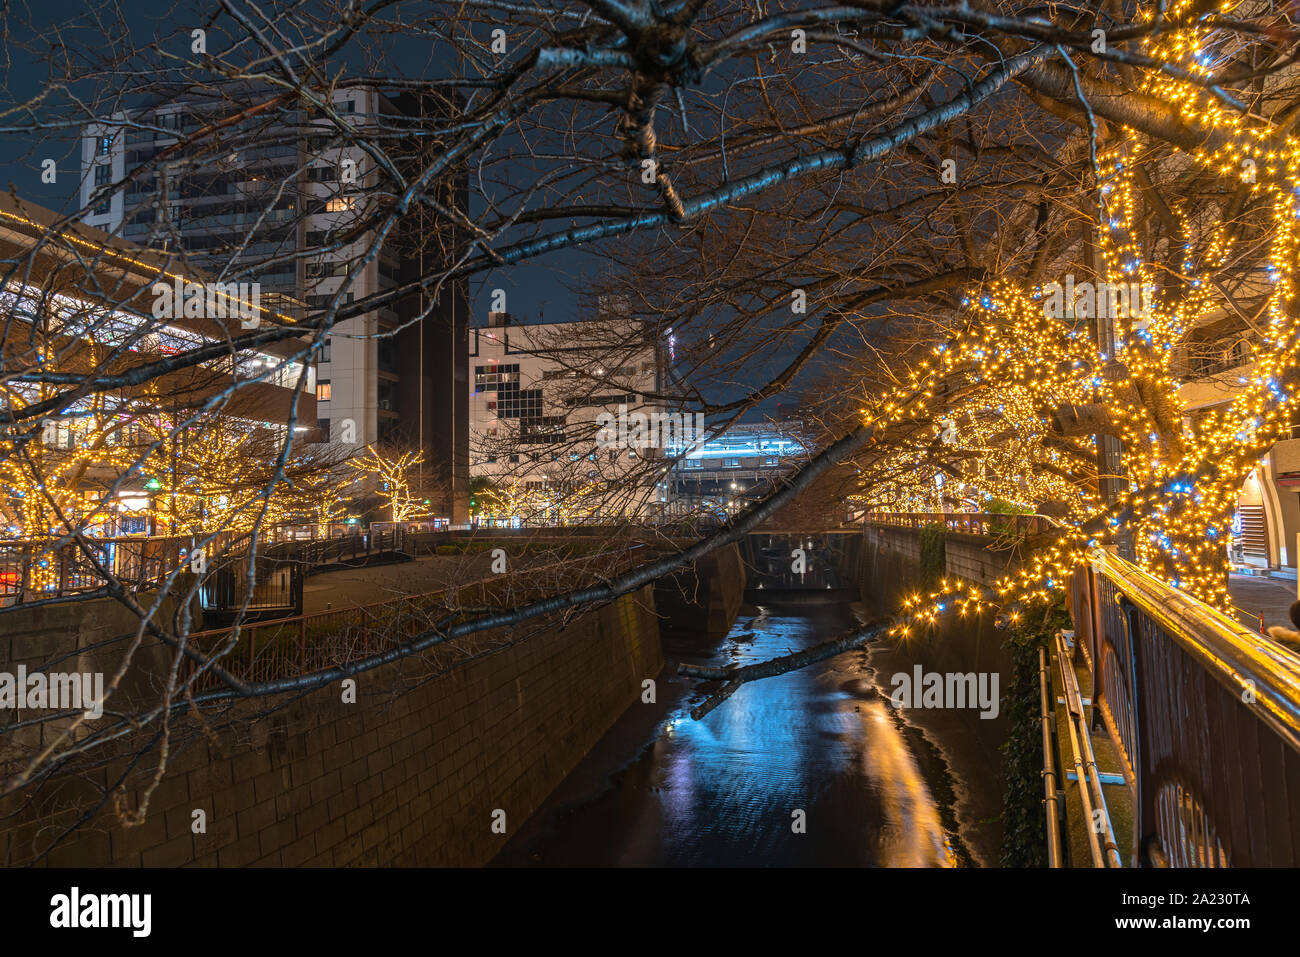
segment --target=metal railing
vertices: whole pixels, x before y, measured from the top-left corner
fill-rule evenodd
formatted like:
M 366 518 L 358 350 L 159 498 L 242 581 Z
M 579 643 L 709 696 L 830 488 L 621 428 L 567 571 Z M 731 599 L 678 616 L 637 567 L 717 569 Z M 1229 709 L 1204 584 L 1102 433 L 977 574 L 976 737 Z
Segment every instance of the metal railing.
M 224 670 L 244 681 L 255 682 L 304 675 L 332 668 L 401 646 L 433 626 L 437 620 L 465 609 L 499 607 L 506 603 L 517 603 L 552 593 L 546 581 L 547 573 L 581 567 L 581 561 L 569 559 L 523 569 L 511 576 L 497 575 L 420 594 L 341 609 L 239 624 L 236 644 L 219 659 Z M 611 562 L 589 578 L 607 579 L 623 572 L 645 557 L 646 546 L 638 544 L 607 554 Z M 209 655 L 226 646 L 235 633 L 234 625 L 192 633 L 188 638 L 191 646 Z M 201 691 L 222 687 L 220 680 L 208 672 L 194 680 L 194 690 Z M 187 677 L 192 679 L 199 665 L 187 660 Z
M 294 550 L 296 559 L 308 569 L 328 564 L 365 562 L 371 557 L 387 552 L 400 552 L 405 548 L 407 540 L 405 527 L 399 525 L 378 531 L 373 530 L 363 531 L 358 528 L 354 534 L 342 537 L 318 539 L 301 543 Z
M 129 590 L 153 588 L 187 563 L 196 540 L 193 536 L 161 536 L 88 539 L 85 547 L 75 541 L 39 540 L 0 541 L 0 607 L 94 592 L 104 588 L 110 581 L 97 565 Z M 210 555 L 227 548 L 234 536 L 223 532 L 208 545 Z
M 235 614 L 281 616 L 301 612 L 303 604 L 304 567 L 295 562 L 258 556 L 255 563 L 255 577 L 250 584 L 246 555 L 211 571 L 202 578 L 198 591 L 200 605 L 206 614 L 214 615 L 219 621 L 222 617 L 232 618 Z
M 218 562 L 233 569 L 205 586 L 201 594 L 206 608 L 224 607 L 213 595 L 233 593 L 233 581 L 241 575 L 251 540 L 250 533 L 219 532 L 213 537 L 186 535 L 85 538 L 85 546 L 68 539 L 0 540 L 0 608 L 38 601 L 92 594 L 105 588 L 113 578 L 129 591 L 153 589 L 177 571 L 187 571 L 193 547 L 206 542 L 207 564 L 215 574 Z M 268 526 L 258 532 L 260 592 L 257 603 L 283 607 L 283 599 L 269 597 L 267 590 L 276 586 L 286 561 L 308 568 L 333 562 L 353 562 L 382 552 L 403 550 L 411 533 L 433 525 L 427 522 L 365 528 L 354 525 L 316 526 Z M 282 593 L 301 585 L 282 581 Z
M 1044 534 L 1052 529 L 1052 520 L 1046 516 L 1019 514 L 945 512 L 935 513 L 906 512 L 867 512 L 864 517 L 865 523 L 897 527 L 918 528 L 939 524 L 952 531 L 975 535 L 990 536 Z
M 1300 779 L 1300 656 L 1121 559 L 1107 553 L 1096 566 L 1078 568 L 1071 583 L 1070 598 L 1077 639 L 1089 648 L 1094 673 L 1093 708 L 1115 743 L 1135 801 L 1134 858 L 1158 866 L 1295 866 L 1300 863 L 1300 804 L 1295 790 Z

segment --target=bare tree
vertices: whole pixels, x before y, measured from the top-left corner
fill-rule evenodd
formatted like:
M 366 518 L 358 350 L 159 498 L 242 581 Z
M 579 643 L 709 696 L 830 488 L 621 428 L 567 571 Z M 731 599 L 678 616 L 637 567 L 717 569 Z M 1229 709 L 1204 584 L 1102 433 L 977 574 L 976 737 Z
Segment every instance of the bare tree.
M 840 469 L 842 493 L 874 508 L 929 501 L 937 472 L 975 492 L 1062 503 L 1067 530 L 1014 589 L 1037 594 L 1118 526 L 1158 532 L 1145 563 L 1180 575 L 1175 549 L 1210 560 L 1194 539 L 1221 521 L 1225 489 L 1270 440 L 1291 403 L 1297 325 L 1287 198 L 1295 184 L 1296 25 L 1287 5 L 1253 0 L 1228 12 L 1196 3 L 1049 7 L 1021 4 L 623 2 L 291 5 L 279 10 L 225 0 L 211 8 L 176 9 L 165 32 L 135 43 L 124 12 L 103 8 L 31 42 L 51 76 L 39 97 L 0 103 L 0 134 L 30 138 L 35 162 L 62 136 L 127 146 L 128 162 L 82 188 L 75 209 L 44 217 L 6 212 L 4 363 L 0 378 L 4 455 L 33 476 L 33 492 L 64 521 L 60 540 L 95 560 L 85 512 L 67 513 L 67 493 L 88 491 L 36 452 L 46 419 L 99 414 L 106 404 L 193 375 L 215 378 L 178 399 L 173 433 L 275 381 L 289 393 L 242 559 L 254 563 L 274 492 L 287 483 L 312 421 L 299 422 L 313 367 L 329 344 L 393 342 L 481 278 L 568 249 L 600 266 L 585 294 L 622 296 L 653 336 L 677 337 L 676 378 L 655 400 L 709 414 L 718 429 L 767 398 L 797 393 L 824 427 L 824 444 L 786 485 L 718 530 L 660 556 L 574 585 L 510 592 L 499 606 L 432 613 L 412 639 L 303 671 L 255 679 L 228 667 L 240 637 L 196 648 L 189 621 L 98 564 L 105 591 L 140 621 L 124 642 L 105 722 L 54 714 L 46 737 L 14 725 L 5 789 L 24 789 L 110 755 L 158 752 L 150 774 L 160 781 L 171 736 L 200 736 L 205 720 L 239 722 L 321 685 L 508 626 L 518 633 L 630 592 L 740 537 Z M 1213 348 L 1218 303 L 1268 336 L 1255 352 L 1266 371 L 1239 407 L 1186 428 L 1176 406 L 1177 359 Z M 1068 273 L 1113 282 L 1140 250 L 1145 278 L 1164 272 L 1150 338 L 1128 334 L 1122 362 L 1088 315 L 1045 316 L 1041 288 Z M 210 321 L 187 338 L 153 310 L 150 290 L 174 274 L 271 285 L 281 276 L 305 298 L 266 302 L 256 322 Z M 112 706 L 118 680 L 144 645 L 162 647 L 170 664 L 153 700 Z M 1129 489 L 1109 498 L 1088 443 L 1114 433 L 1129 451 Z M 202 197 L 230 233 L 218 244 L 195 245 L 175 197 Z M 51 345 L 21 302 L 94 303 L 96 315 L 66 318 Z M 186 606 L 200 586 L 179 563 L 154 586 Z M 1277 273 L 1262 285 L 1242 278 L 1256 263 Z M 1208 564 L 1194 591 L 1219 599 Z M 575 362 L 579 386 L 598 387 L 593 368 Z M 144 455 L 116 465 L 126 477 L 145 467 Z M 103 346 L 92 362 L 79 361 L 88 340 Z M 79 222 L 113 222 L 112 236 Z

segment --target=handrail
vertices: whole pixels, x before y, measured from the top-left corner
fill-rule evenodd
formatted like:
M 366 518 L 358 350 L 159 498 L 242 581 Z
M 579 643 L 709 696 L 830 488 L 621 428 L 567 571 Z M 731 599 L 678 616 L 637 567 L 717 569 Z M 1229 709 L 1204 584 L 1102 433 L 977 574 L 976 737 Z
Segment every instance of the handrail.
M 1039 668 L 1040 716 L 1044 765 L 1043 775 L 1044 789 L 1044 799 L 1047 821 L 1047 835 L 1049 868 L 1061 868 L 1060 810 L 1058 803 L 1056 768 L 1052 748 L 1051 713 L 1048 694 L 1048 670 L 1044 648 L 1038 648 Z
M 531 576 L 574 563 L 573 558 L 522 569 L 510 575 L 497 574 L 467 582 L 452 583 L 435 590 L 367 603 L 273 619 L 239 622 L 238 627 L 241 632 L 280 627 L 347 613 L 363 612 L 369 614 L 378 609 L 396 608 L 420 603 L 446 594 L 450 591 L 472 588 L 478 585 L 491 584 L 525 574 Z M 227 636 L 237 627 L 233 624 L 191 633 L 189 639 Z M 635 544 L 610 555 L 617 555 L 620 561 L 626 561 L 629 555 L 646 547 L 642 544 Z
M 894 527 L 921 528 L 927 525 L 940 524 L 953 531 L 979 535 L 989 535 L 1013 529 L 1030 534 L 1041 534 L 1060 524 L 1056 519 L 1045 515 L 1021 513 L 946 512 L 884 512 L 875 511 L 862 513 L 862 522 Z
M 1054 637 L 1057 654 L 1057 663 L 1062 675 L 1063 692 L 1071 750 L 1075 763 L 1075 773 L 1084 809 L 1084 818 L 1090 823 L 1087 829 L 1095 867 L 1123 867 L 1109 810 L 1101 784 L 1100 775 L 1085 719 L 1082 700 L 1072 662 L 1072 644 L 1063 631 L 1057 631 Z M 1092 823 L 1099 811 L 1104 828 L 1099 829 Z
M 1160 580 L 1127 561 L 1107 552 L 1100 557 L 1099 571 L 1123 591 L 1124 596 L 1147 615 L 1224 686 L 1238 696 L 1244 705 L 1269 725 L 1294 750 L 1300 752 L 1300 657 L 1281 646 L 1259 637 L 1223 613 Z

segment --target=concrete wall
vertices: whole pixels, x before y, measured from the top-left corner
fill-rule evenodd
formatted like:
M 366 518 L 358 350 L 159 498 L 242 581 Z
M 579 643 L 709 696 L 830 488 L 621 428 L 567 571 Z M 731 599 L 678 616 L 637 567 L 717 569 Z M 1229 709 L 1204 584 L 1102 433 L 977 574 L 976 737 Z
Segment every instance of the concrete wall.
M 864 531 L 862 553 L 859 559 L 858 580 L 863 601 L 874 614 L 893 614 L 901 609 L 903 599 L 921 589 L 920 530 L 868 525 Z M 916 659 L 930 671 L 998 671 L 1002 689 L 1010 685 L 1010 661 L 1000 648 L 1004 633 L 995 629 L 991 612 L 975 616 L 944 615 L 932 631 L 909 640 L 908 644 L 916 650 Z M 1012 556 L 1004 552 L 989 551 L 980 537 L 949 533 L 945 541 L 946 575 L 988 585 L 1007 568 Z
M 39 670 L 68 673 L 102 673 L 105 687 L 111 681 L 140 625 L 139 616 L 112 598 L 45 606 L 22 607 L 0 612 L 0 672 L 16 674 L 21 665 L 30 673 Z M 158 700 L 158 675 L 165 673 L 170 658 L 157 640 L 146 636 L 132 657 L 131 665 L 118 685 L 117 702 L 141 707 Z M 73 719 L 60 722 L 47 722 L 0 734 L 0 778 L 4 777 L 10 761 L 31 749 L 46 747 Z M 169 597 L 164 598 L 154 620 L 169 627 L 175 627 L 178 602 Z M 0 728 L 31 718 L 31 713 L 1 709 Z M 143 608 L 151 608 L 157 593 L 142 592 L 133 596 Z M 195 602 L 192 630 L 202 628 L 201 615 Z
M 153 797 L 145 823 L 127 829 L 106 809 L 43 860 L 45 864 L 71 866 L 170 866 L 190 864 L 231 866 L 478 865 L 486 863 L 628 706 L 639 700 L 642 680 L 656 676 L 664 664 L 650 588 L 429 680 L 422 661 L 410 660 L 362 675 L 357 682 L 357 704 L 343 704 L 338 685 L 313 692 L 274 714 L 218 731 L 212 741 L 199 732 L 173 741 L 167 774 Z M 84 806 L 118 779 L 121 763 L 47 785 L 20 811 L 21 797 L 0 798 L 0 866 L 25 864 Z M 39 651 L 47 635 L 10 636 L 8 653 Z M 124 806 L 137 807 L 140 785 L 153 765 L 145 759 L 126 791 Z M 207 833 L 192 834 L 193 810 L 206 812 Z M 491 831 L 495 809 L 506 811 L 506 834 Z
M 675 627 L 706 632 L 711 636 L 723 636 L 729 631 L 743 602 L 747 576 L 739 546 L 734 544 L 715 550 L 690 568 L 662 580 L 655 586 L 655 600 L 660 612 L 668 618 Z

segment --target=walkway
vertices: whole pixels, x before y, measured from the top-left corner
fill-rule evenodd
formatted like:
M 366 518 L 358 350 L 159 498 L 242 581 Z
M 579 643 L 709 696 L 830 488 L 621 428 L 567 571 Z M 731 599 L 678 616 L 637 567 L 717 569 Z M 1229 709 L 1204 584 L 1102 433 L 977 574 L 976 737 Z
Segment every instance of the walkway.
M 1265 628 L 1276 625 L 1294 629 L 1289 617 L 1289 606 L 1298 599 L 1295 581 L 1273 579 L 1233 573 L 1229 577 L 1229 589 L 1232 600 L 1237 607 L 1237 619 L 1254 631 L 1259 631 L 1259 617 L 1262 616 Z

